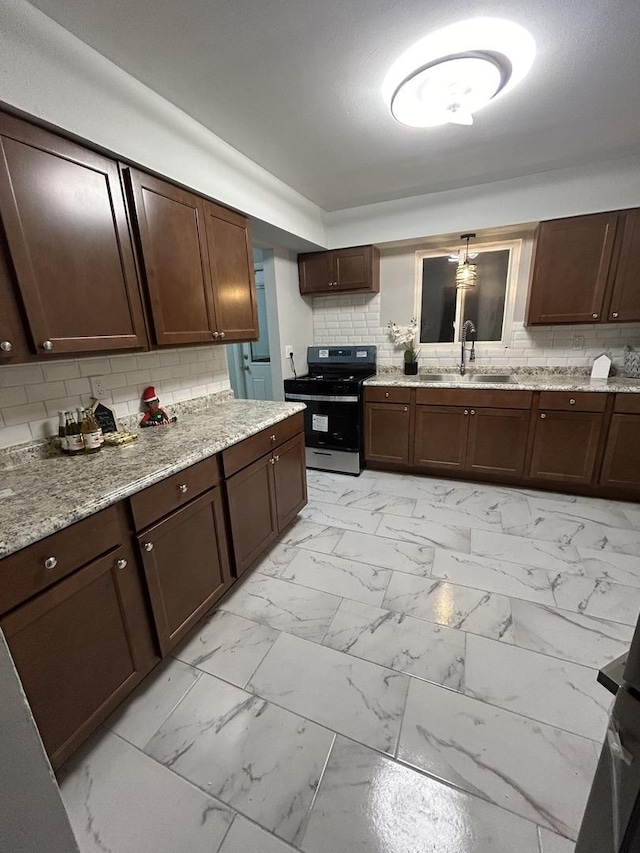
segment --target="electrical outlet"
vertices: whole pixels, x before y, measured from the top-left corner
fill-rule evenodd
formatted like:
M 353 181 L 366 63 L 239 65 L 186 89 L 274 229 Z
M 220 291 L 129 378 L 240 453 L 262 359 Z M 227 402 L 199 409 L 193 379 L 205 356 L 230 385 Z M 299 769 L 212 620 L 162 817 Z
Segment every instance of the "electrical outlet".
M 288 345 L 286 346 L 285 347 L 285 357 L 289 359 L 293 357 L 293 346 L 289 345 Z
M 585 345 L 585 339 L 584 335 L 574 334 L 572 342 L 572 349 L 584 349 Z
M 93 398 L 97 400 L 103 398 L 105 394 L 104 386 L 102 377 L 90 377 L 91 390 Z

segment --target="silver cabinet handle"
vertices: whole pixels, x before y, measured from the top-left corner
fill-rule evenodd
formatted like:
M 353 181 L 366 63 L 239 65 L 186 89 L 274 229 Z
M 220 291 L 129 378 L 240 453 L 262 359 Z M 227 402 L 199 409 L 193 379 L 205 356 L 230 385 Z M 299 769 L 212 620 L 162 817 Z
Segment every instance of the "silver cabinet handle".
M 145 551 L 149 552 L 153 550 L 154 546 L 152 542 L 145 542 L 143 546 L 145 550 Z
M 179 491 L 184 494 L 185 493 L 188 491 L 188 486 L 185 484 L 180 484 L 178 487 Z
M 275 460 L 272 456 L 269 461 L 271 465 L 273 465 L 275 464 Z
M 214 339 L 218 339 L 220 333 L 218 331 L 214 331 L 213 333 L 213 337 Z
M 0 350 L 4 352 L 8 352 L 12 351 L 13 347 L 12 343 L 9 341 L 3 341 L 1 342 L 0 343 Z
M 121 558 L 116 561 L 116 567 L 121 570 L 126 568 L 128 564 L 126 559 Z
M 44 562 L 44 565 L 46 569 L 50 570 L 54 569 L 57 565 L 57 559 L 53 556 L 49 556 L 51 557 L 46 558 Z
M 51 351 L 53 348 L 53 344 L 50 340 L 46 340 L 41 344 L 41 348 L 47 351 Z
M 475 415 L 475 410 L 472 409 L 470 413 L 471 415 Z
M 619 315 L 618 312 L 613 312 L 612 315 L 613 318 L 618 318 Z
M 280 458 L 280 456 L 278 455 L 275 456 L 275 461 L 278 462 Z
M 225 338 L 225 332 L 223 331 L 219 333 L 220 338 L 223 339 Z
M 572 399 L 569 400 L 570 405 L 575 405 L 576 401 L 576 400 L 572 398 Z
M 406 405 L 403 410 L 404 412 L 408 412 L 408 408 Z
M 469 410 L 465 409 L 464 411 L 464 415 L 468 415 L 469 414 Z
M 272 434 L 270 437 L 270 439 L 273 443 L 274 442 L 277 440 L 276 434 Z
M 597 313 L 593 313 L 592 316 L 593 319 L 597 319 L 598 318 L 598 314 Z
M 385 398 L 389 398 L 390 394 L 389 392 L 385 392 Z
M 541 419 L 545 419 L 546 418 L 546 414 L 545 413 L 541 413 L 540 417 Z

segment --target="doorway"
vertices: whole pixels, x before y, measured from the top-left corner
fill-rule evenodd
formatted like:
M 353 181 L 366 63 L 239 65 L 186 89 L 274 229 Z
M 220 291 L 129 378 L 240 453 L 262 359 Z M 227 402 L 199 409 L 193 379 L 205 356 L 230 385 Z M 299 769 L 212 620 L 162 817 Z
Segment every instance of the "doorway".
M 231 386 L 237 399 L 273 400 L 272 369 L 267 314 L 267 297 L 265 286 L 263 255 L 263 249 L 254 249 L 254 267 L 259 330 L 259 340 L 252 342 L 227 345 L 227 356 Z

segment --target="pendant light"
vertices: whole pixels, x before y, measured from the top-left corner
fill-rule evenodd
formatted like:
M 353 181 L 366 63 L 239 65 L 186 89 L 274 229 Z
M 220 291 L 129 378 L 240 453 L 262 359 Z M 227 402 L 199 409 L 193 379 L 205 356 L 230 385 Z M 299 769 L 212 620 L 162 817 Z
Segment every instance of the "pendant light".
M 467 290 L 476 286 L 477 282 L 477 265 L 469 260 L 469 240 L 476 237 L 476 233 L 461 234 L 461 240 L 466 240 L 464 259 L 462 257 L 462 250 L 460 253 L 460 260 L 456 272 L 455 278 L 457 290 Z

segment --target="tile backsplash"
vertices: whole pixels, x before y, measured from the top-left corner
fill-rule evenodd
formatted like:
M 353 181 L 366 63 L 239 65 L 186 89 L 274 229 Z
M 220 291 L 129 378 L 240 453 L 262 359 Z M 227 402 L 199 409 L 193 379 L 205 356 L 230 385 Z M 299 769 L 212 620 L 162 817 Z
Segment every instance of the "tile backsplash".
M 609 352 L 618 371 L 622 372 L 625 343 L 640 349 L 640 324 L 593 324 L 570 326 L 525 327 L 522 321 L 514 321 L 509 346 L 503 346 L 480 343 L 476 345 L 476 366 L 481 367 L 589 367 L 596 356 L 605 350 Z M 314 344 L 348 343 L 361 344 L 376 344 L 378 348 L 378 362 L 381 367 L 401 367 L 403 360 L 402 351 L 396 349 L 389 339 L 387 327 L 380 320 L 380 295 L 346 295 L 314 297 L 313 305 Z M 422 366 L 452 369 L 460 360 L 459 344 L 423 345 L 419 359 Z M 584 345 L 577 349 L 573 347 L 574 335 L 584 337 Z
M 225 346 L 206 346 L 147 353 L 95 357 L 19 365 L 0 365 L 0 448 L 51 436 L 58 431 L 58 410 L 69 410 L 90 403 L 91 395 L 90 377 L 101 377 L 105 391 L 103 400 L 120 417 L 141 411 L 141 393 L 147 385 L 154 385 L 163 407 L 230 388 Z

